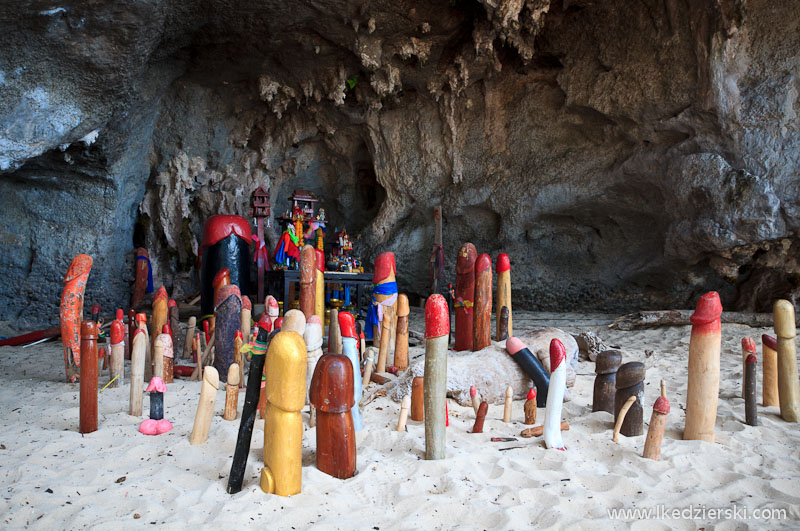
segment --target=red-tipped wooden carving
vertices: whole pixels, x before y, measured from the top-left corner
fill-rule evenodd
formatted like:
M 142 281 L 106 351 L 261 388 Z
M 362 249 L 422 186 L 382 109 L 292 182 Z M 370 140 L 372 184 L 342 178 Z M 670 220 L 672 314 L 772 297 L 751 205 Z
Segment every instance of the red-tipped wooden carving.
M 307 320 L 313 315 L 315 315 L 316 281 L 316 256 L 314 248 L 310 245 L 306 245 L 301 249 L 300 256 L 300 308 Z
M 528 393 L 526 397 L 526 401 L 524 405 L 524 423 L 529 425 L 536 423 L 537 409 L 537 405 L 536 398 L 537 394 L 535 389 L 531 388 Z
M 482 401 L 478 409 L 476 416 L 475 422 L 473 426 L 472 433 L 483 433 L 483 427 L 486 415 L 488 411 L 488 404 L 486 401 Z
M 158 336 L 167 322 L 168 316 L 168 295 L 164 286 L 160 286 L 155 293 L 152 304 L 152 316 L 150 325 L 151 351 L 154 351 L 155 341 Z M 162 362 L 153 359 L 153 366 Z M 160 374 L 154 374 L 162 378 L 164 377 Z
M 475 287 L 474 306 L 473 329 L 473 343 L 472 350 L 477 351 L 489 346 L 491 343 L 491 322 L 492 300 L 492 277 L 491 260 L 488 254 L 483 253 L 477 259 L 475 265 Z
M 778 366 L 777 351 L 777 339 L 765 334 L 762 337 L 762 370 L 763 374 L 762 389 L 762 405 L 766 407 L 769 406 L 779 406 Z
M 689 349 L 688 383 L 684 437 L 685 440 L 703 440 L 709 442 L 715 442 L 715 428 L 719 390 L 721 335 L 720 317 L 722 312 L 722 306 L 717 292 L 708 292 L 699 299 L 694 313 L 691 317 L 692 327 Z M 618 388 L 620 375 L 618 371 Z
M 424 383 L 424 396 L 426 448 L 425 459 L 430 460 L 444 459 L 446 446 L 445 429 L 447 421 L 446 402 L 447 378 L 447 365 L 449 326 L 449 314 L 446 299 L 440 294 L 434 294 L 427 298 L 425 309 L 425 335 L 426 341 Z
M 150 260 L 148 251 L 143 248 L 138 248 L 135 263 L 135 279 L 131 302 L 131 307 L 136 309 L 143 299 L 145 294 L 148 289 L 152 292 L 152 276 Z
M 110 387 L 120 387 L 124 378 L 124 366 L 125 334 L 126 328 L 123 321 L 124 314 L 121 308 L 116 311 L 116 318 L 111 324 L 110 328 L 111 350 L 110 373 Z
M 456 279 L 454 309 L 455 313 L 455 351 L 473 350 L 473 313 L 475 286 L 475 264 L 477 257 L 476 247 L 471 243 L 465 243 L 459 251 L 456 262 Z
M 78 377 L 78 368 L 81 362 L 80 344 L 81 324 L 83 313 L 84 291 L 93 261 L 91 257 L 84 254 L 78 254 L 72 261 L 63 279 L 64 287 L 62 294 L 59 314 L 62 340 L 64 347 L 64 353 L 66 380 L 74 383 Z
M 656 401 L 654 405 L 649 427 L 645 442 L 643 457 L 655 460 L 659 460 L 665 428 L 667 416 L 670 410 L 670 403 L 666 396 L 663 380 L 661 385 L 662 393 Z
M 510 260 L 507 254 L 503 253 L 497 256 L 496 265 L 497 274 L 496 301 L 496 340 L 501 341 L 513 335 L 512 305 L 511 298 Z M 502 315 L 504 306 L 506 308 L 507 316 L 506 318 Z

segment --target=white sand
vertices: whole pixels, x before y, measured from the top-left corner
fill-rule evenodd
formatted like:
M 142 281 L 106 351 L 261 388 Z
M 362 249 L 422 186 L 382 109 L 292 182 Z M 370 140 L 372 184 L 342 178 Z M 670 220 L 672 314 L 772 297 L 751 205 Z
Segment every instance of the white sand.
M 0 348 L 0 475 L 3 487 L 0 522 L 2 528 L 68 529 L 90 527 L 109 529 L 155 524 L 164 529 L 206 528 L 331 529 L 474 529 L 548 527 L 580 529 L 625 528 L 731 529 L 797 527 L 800 516 L 800 425 L 781 421 L 777 408 L 759 408 L 760 427 L 745 426 L 741 386 L 740 337 L 750 334 L 759 346 L 763 330 L 723 324 L 722 370 L 716 444 L 682 440 L 689 326 L 636 332 L 616 332 L 594 327 L 607 344 L 621 346 L 625 361 L 644 360 L 648 367 L 645 394 L 645 433 L 660 379 L 665 379 L 672 406 L 660 462 L 641 459 L 645 435 L 611 442 L 612 415 L 590 412 L 595 364 L 581 361 L 572 401 L 564 405 L 564 417 L 573 427 L 563 435 L 568 451 L 545 450 L 540 439 L 521 439 L 523 401 L 514 402 L 513 423 L 502 423 L 502 406 L 491 406 L 483 434 L 470 434 L 474 412 L 449 400 L 450 426 L 447 430 L 447 459 L 439 461 L 424 461 L 424 424 L 409 422 L 407 434 L 393 431 L 400 406 L 386 397 L 375 400 L 364 409 L 365 430 L 358 435 L 358 476 L 340 482 L 315 468 L 315 429 L 305 431 L 302 494 L 289 498 L 264 495 L 258 486 L 263 440 L 263 421 L 257 420 L 243 491 L 232 497 L 225 492 L 239 421 L 223 421 L 224 391 L 219 392 L 209 440 L 203 446 L 190 446 L 188 441 L 200 388 L 197 382 L 175 381 L 165 396 L 165 416 L 176 428 L 165 436 L 149 437 L 137 433 L 141 419 L 127 415 L 128 385 L 100 393 L 99 431 L 83 436 L 78 432 L 79 386 L 63 383 L 63 360 L 59 341 L 29 348 Z M 608 520 L 608 509 L 637 508 L 657 510 L 659 505 L 667 509 L 728 509 L 749 519 L 736 521 L 708 513 L 698 520 L 679 518 L 658 521 Z M 786 520 L 753 519 L 756 509 L 784 509 Z M 515 334 L 527 329 L 522 314 L 515 313 Z M 518 437 L 516 442 L 492 443 L 490 437 Z M 411 329 L 421 330 L 417 313 Z M 145 418 L 150 409 L 145 397 Z M 101 386 L 109 379 L 102 373 Z

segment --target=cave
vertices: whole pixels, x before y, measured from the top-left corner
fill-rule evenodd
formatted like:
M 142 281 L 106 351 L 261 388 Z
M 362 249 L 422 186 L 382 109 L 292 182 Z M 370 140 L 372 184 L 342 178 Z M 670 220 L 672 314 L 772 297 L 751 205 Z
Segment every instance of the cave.
M 107 316 L 130 305 L 139 248 L 148 249 L 155 285 L 186 306 L 201 291 L 199 261 L 204 223 L 215 214 L 238 215 L 251 221 L 251 193 L 260 186 L 272 194 L 266 245 L 272 254 L 284 229 L 279 219 L 295 189 L 313 192 L 328 217 L 326 244 L 345 226 L 368 273 L 381 252 L 395 253 L 398 288 L 416 307 L 431 295 L 430 265 L 435 231 L 433 208 L 443 208 L 444 286 L 456 282 L 456 255 L 465 241 L 494 258 L 505 252 L 511 259 L 514 310 L 536 314 L 613 315 L 693 308 L 704 293 L 718 292 L 724 310 L 764 316 L 779 298 L 798 304 L 800 290 L 800 11 L 794 3 L 775 0 L 643 0 L 635 3 L 582 0 L 445 0 L 392 2 L 384 0 L 251 1 L 39 0 L 6 4 L 0 11 L 0 232 L 0 337 L 57 326 L 64 275 L 76 254 L 94 258 L 84 296 L 87 306 L 98 302 Z M 529 522 L 486 518 L 478 526 L 521 527 Z M 254 288 L 257 268 L 250 262 L 250 283 Z M 152 295 L 142 305 L 149 313 Z

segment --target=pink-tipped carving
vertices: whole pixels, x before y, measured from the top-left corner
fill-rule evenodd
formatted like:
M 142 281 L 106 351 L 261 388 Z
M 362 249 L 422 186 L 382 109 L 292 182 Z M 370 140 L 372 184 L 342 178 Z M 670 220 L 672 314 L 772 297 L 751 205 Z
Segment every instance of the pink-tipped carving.
M 477 390 L 475 385 L 471 386 L 469 391 L 470 395 L 470 397 L 475 397 L 477 394 Z
M 670 409 L 670 404 L 669 400 L 665 397 L 659 396 L 655 402 L 653 408 L 655 412 L 665 415 L 669 413 Z
M 752 364 L 757 362 L 757 358 L 755 354 L 751 353 L 752 354 L 749 354 L 745 361 L 746 364 Z
M 762 338 L 762 344 L 767 347 L 773 350 L 777 351 L 777 342 L 776 338 L 773 337 L 763 333 Z
M 450 327 L 447 302 L 441 294 L 434 294 L 427 298 L 425 309 L 425 338 L 434 338 L 449 335 Z
M 563 343 L 559 340 L 554 337 L 551 341 L 549 350 L 550 354 L 550 361 L 551 373 L 555 371 L 566 358 L 566 351 Z
M 158 392 L 162 392 L 162 393 L 167 391 L 167 386 L 160 377 L 154 376 L 150 381 L 147 388 L 146 387 L 146 392 L 151 392 L 155 391 Z
M 512 356 L 521 350 L 528 347 L 518 338 L 516 337 L 511 337 L 506 340 L 506 349 L 508 353 Z
M 748 352 L 756 352 L 756 345 L 753 339 L 749 337 L 746 337 L 742 338 L 742 349 Z
M 315 315 L 310 316 L 308 320 L 307 321 L 307 325 L 310 324 L 322 324 L 320 317 L 318 315 L 314 314 Z

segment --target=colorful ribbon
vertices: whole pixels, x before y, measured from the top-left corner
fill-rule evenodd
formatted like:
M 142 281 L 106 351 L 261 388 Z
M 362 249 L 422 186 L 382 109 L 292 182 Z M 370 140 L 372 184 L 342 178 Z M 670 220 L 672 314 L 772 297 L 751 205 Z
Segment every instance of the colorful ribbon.
M 254 255 L 254 262 L 258 262 L 260 258 L 264 263 L 268 263 L 268 252 L 264 242 L 259 239 L 257 235 L 253 235 L 252 239 L 256 244 L 256 249 Z
M 380 339 L 381 329 L 380 325 L 383 319 L 384 307 L 393 305 L 397 298 L 398 291 L 396 282 L 386 282 L 388 283 L 374 285 L 372 296 L 372 303 L 369 308 L 367 315 L 365 326 L 365 335 L 367 339 L 373 339 L 373 327 L 378 326 L 378 339 Z M 380 303 L 376 299 L 374 295 L 393 295 Z
M 464 308 L 466 312 L 466 310 L 472 309 L 474 305 L 473 301 L 469 300 L 463 300 L 463 299 L 459 297 L 454 303 L 454 308 Z

